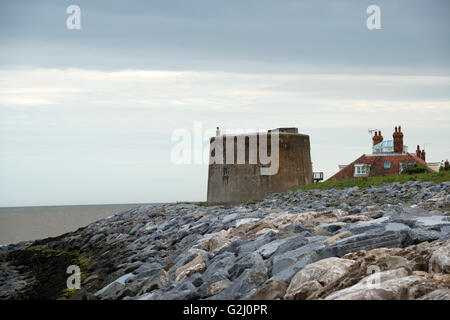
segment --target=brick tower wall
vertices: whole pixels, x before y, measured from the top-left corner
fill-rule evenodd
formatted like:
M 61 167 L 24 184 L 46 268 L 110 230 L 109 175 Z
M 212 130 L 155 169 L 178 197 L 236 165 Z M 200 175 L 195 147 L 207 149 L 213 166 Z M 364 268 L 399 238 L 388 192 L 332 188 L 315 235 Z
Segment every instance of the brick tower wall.
M 279 132 L 279 169 L 277 174 L 271 175 L 261 175 L 260 169 L 259 158 L 256 164 L 248 164 L 248 141 L 246 141 L 246 164 L 210 164 L 208 175 L 208 187 L 207 200 L 208 204 L 233 204 L 247 202 L 251 200 L 259 200 L 270 194 L 274 193 L 283 192 L 297 187 L 301 185 L 312 183 L 312 169 L 310 153 L 310 141 L 308 135 Z M 234 143 L 235 149 L 235 160 L 236 158 L 237 143 L 236 139 Z M 268 135 L 268 148 L 270 151 L 270 132 Z M 259 140 L 257 146 L 259 154 Z

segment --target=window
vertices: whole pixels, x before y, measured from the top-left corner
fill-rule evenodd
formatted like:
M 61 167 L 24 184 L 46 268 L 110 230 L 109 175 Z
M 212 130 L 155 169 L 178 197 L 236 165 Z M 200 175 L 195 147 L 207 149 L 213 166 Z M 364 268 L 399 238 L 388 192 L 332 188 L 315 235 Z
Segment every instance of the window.
M 391 162 L 389 161 L 385 161 L 384 164 L 384 169 L 390 169 L 391 167 Z
M 354 176 L 357 177 L 364 176 L 368 176 L 370 171 L 370 165 L 368 164 L 355 164 L 355 169 Z

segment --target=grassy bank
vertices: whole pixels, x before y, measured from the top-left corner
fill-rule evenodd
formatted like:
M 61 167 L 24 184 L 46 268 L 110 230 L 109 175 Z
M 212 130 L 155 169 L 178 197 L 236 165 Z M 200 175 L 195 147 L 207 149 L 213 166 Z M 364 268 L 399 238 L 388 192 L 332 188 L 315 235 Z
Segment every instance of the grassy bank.
M 305 185 L 298 188 L 303 190 L 316 189 L 324 190 L 328 189 L 337 188 L 341 189 L 346 188 L 357 186 L 362 189 L 372 186 L 376 186 L 381 185 L 384 183 L 391 183 L 395 182 L 404 183 L 408 181 L 429 181 L 437 183 L 441 183 L 446 181 L 450 181 L 450 171 L 443 171 L 445 172 L 433 173 L 427 173 L 408 175 L 401 175 L 385 177 L 374 177 L 356 178 L 337 180 Z

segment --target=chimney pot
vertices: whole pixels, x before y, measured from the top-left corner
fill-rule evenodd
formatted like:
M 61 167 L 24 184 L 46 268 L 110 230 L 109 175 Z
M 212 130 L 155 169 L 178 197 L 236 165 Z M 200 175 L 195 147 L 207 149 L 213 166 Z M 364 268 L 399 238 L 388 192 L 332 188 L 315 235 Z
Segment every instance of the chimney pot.
M 400 131 L 401 129 L 400 125 L 399 127 L 395 127 L 395 131 L 393 134 L 394 152 L 395 153 L 403 153 L 403 133 Z
M 381 131 L 375 131 L 375 135 L 373 137 L 373 146 L 374 146 L 382 142 L 383 141 L 383 137 L 381 135 Z

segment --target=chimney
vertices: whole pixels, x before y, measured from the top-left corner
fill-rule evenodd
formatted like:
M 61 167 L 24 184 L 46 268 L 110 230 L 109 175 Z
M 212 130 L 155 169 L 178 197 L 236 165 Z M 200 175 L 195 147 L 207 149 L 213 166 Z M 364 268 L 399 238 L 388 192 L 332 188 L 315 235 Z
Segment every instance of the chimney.
M 418 146 L 417 144 L 416 155 L 418 158 L 421 158 L 421 152 L 419 144 Z
M 373 146 L 375 146 L 377 144 L 381 143 L 383 141 L 383 137 L 381 135 L 381 131 L 375 131 L 375 135 L 373 137 Z
M 426 155 L 425 150 L 422 150 L 421 155 L 421 159 L 425 162 L 426 161 L 425 158 L 426 160 L 425 155 Z
M 403 134 L 401 131 L 401 125 L 400 127 L 399 125 L 398 130 L 396 126 L 395 128 L 395 132 L 393 134 L 394 152 L 395 153 L 403 153 Z

